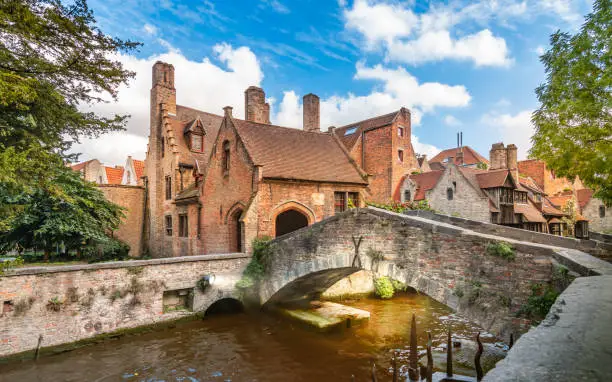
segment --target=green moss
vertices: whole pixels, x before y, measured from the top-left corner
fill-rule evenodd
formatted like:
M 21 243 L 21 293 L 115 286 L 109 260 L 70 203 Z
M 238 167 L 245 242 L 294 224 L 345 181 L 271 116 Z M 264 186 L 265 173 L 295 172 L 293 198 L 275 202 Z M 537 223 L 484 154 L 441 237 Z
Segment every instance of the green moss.
M 389 299 L 393 297 L 394 293 L 394 289 L 392 283 L 388 277 L 384 276 L 384 277 L 377 278 L 374 280 L 375 292 L 376 296 L 382 299 Z
M 252 293 L 256 290 L 260 282 L 267 273 L 270 260 L 274 252 L 274 248 L 271 242 L 271 238 L 266 236 L 260 238 L 254 239 L 252 244 L 253 250 L 253 254 L 249 263 L 243 272 L 241 279 L 236 283 L 236 287 L 243 300 L 247 294 Z
M 516 257 L 515 249 L 508 243 L 504 242 L 496 242 L 494 243 L 489 243 L 486 249 L 487 254 L 503 258 L 509 261 L 514 261 Z
M 522 316 L 531 319 L 537 323 L 543 320 L 556 300 L 560 293 L 550 286 L 549 285 L 533 284 L 532 287 L 532 293 L 527 302 L 521 308 L 517 314 L 518 316 Z
M 408 286 L 404 283 L 400 281 L 393 279 L 391 279 L 391 281 L 394 291 L 399 292 L 405 292 L 408 288 Z

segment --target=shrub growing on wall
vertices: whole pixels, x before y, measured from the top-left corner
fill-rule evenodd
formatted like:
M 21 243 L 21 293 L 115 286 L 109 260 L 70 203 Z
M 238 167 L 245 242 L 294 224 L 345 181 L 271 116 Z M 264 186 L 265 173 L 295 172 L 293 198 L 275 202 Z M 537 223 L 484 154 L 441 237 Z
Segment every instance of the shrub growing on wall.
M 394 293 L 394 289 L 393 285 L 391 281 L 388 277 L 384 276 L 385 277 L 376 278 L 374 281 L 375 290 L 375 294 L 382 299 L 389 299 L 393 297 Z
M 510 244 L 503 242 L 498 242 L 494 243 L 489 243 L 486 249 L 487 254 L 503 258 L 509 261 L 515 260 L 516 256 L 515 250 Z

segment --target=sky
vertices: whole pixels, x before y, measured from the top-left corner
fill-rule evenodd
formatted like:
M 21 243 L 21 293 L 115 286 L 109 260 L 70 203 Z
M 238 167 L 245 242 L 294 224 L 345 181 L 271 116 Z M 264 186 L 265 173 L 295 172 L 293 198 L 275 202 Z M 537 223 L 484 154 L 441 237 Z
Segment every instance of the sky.
M 529 119 L 539 104 L 533 90 L 546 79 L 539 57 L 547 50 L 550 34 L 559 29 L 573 33 L 578 30 L 592 6 L 590 0 L 448 0 L 444 1 L 346 0 L 188 0 L 90 0 L 89 4 L 101 30 L 112 36 L 143 42 L 138 52 L 117 54 L 116 58 L 136 74 L 135 78 L 120 89 L 118 100 L 82 107 L 104 115 L 131 114 L 126 132 L 109 134 L 93 139 L 83 139 L 72 148 L 84 160 L 96 158 L 108 165 L 124 165 L 127 155 L 144 160 L 149 129 L 149 97 L 152 64 L 159 59 L 174 65 L 178 104 L 222 115 L 224 105 L 234 106 L 234 116 L 244 117 L 244 90 L 251 85 L 262 87 L 271 106 L 271 122 L 278 125 L 302 128 L 302 95 L 316 93 L 321 98 L 321 128 L 343 125 L 406 107 L 411 111 L 413 143 L 416 152 L 432 156 L 440 150 L 456 146 L 456 132 L 463 132 L 463 142 L 487 157 L 492 142 L 516 143 L 520 160 L 527 156 L 533 129 Z

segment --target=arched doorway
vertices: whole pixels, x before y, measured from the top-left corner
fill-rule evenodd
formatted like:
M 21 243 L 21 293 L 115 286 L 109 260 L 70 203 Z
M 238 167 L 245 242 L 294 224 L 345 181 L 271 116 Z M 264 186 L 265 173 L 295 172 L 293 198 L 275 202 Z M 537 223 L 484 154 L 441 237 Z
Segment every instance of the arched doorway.
M 275 222 L 276 231 L 274 236 L 278 237 L 289 233 L 301 228 L 308 226 L 308 219 L 305 215 L 298 211 L 294 209 L 289 209 L 277 215 Z
M 240 220 L 243 210 L 239 208 L 233 211 L 228 222 L 229 226 L 229 246 L 230 252 L 243 252 L 242 233 L 242 223 Z

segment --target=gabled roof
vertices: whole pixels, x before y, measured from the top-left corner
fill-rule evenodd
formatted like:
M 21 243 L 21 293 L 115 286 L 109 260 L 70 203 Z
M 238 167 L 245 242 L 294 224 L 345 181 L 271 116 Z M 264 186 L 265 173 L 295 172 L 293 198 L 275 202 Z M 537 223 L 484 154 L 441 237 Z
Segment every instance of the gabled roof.
M 135 160 L 133 159 L 132 161 L 135 173 L 137 179 L 139 179 L 143 176 L 144 172 L 144 169 L 145 165 L 144 161 L 139 160 Z
M 572 193 L 567 193 L 565 194 L 560 194 L 552 196 L 548 198 L 556 207 L 561 208 L 565 207 L 565 206 L 569 200 L 573 199 L 573 197 L 574 197 Z
M 566 214 L 565 213 L 553 205 L 553 204 L 547 197 L 543 197 L 542 200 L 542 213 L 546 215 L 557 216 L 563 216 Z
M 538 223 L 546 223 L 546 219 L 542 215 L 535 206 L 529 202 L 526 204 L 514 203 L 514 213 L 522 214 L 525 220 L 529 222 Z
M 463 152 L 463 165 L 475 165 L 479 163 L 484 163 L 488 164 L 490 162 L 488 160 L 470 147 L 468 146 L 462 146 Z M 429 160 L 430 167 L 432 163 L 443 163 L 449 157 L 454 157 L 454 164 L 461 165 L 457 161 L 457 156 L 461 148 L 450 148 L 442 151 L 435 156 Z
M 107 184 L 121 184 L 123 176 L 124 170 L 124 168 L 119 166 L 117 167 L 110 167 L 104 166 L 104 168 L 106 175 L 107 180 Z
M 85 167 L 87 167 L 85 166 L 96 159 L 91 159 L 93 160 L 90 160 L 73 165 L 69 166 L 75 171 L 79 171 Z
M 443 170 L 433 170 L 433 171 L 422 173 L 410 175 L 409 178 L 417 185 L 416 192 L 413 199 L 417 201 L 426 199 L 426 192 L 434 188 L 440 178 L 444 172 Z
M 594 191 L 590 189 L 581 189 L 576 191 L 577 200 L 578 204 L 579 205 L 581 210 L 585 207 L 592 198 L 594 193 Z
M 519 175 L 519 181 L 520 185 L 535 193 L 544 194 L 546 194 L 544 192 L 531 177 L 527 177 Z
M 386 126 L 394 122 L 398 115 L 403 111 L 408 112 L 406 108 L 400 108 L 402 109 L 390 113 L 364 120 L 352 123 L 335 129 L 335 133 L 349 151 L 353 148 L 361 134 L 365 130 Z
M 484 171 L 475 175 L 478 181 L 480 188 L 486 189 L 489 188 L 502 187 L 505 185 L 506 181 L 510 174 L 509 170 L 505 169 L 500 170 Z
M 263 166 L 263 178 L 339 183 L 367 184 L 354 163 L 343 149 L 340 143 L 330 133 L 310 132 L 302 130 L 241 120 L 232 118 L 233 123 L 249 154 L 255 165 Z
M 184 130 L 184 134 L 191 133 L 189 132 L 200 134 L 204 134 L 205 132 L 202 122 L 199 116 L 197 118 L 190 122 L 186 124 Z

